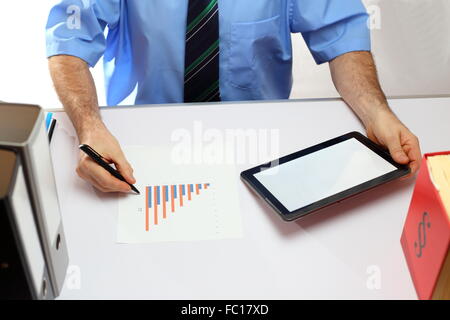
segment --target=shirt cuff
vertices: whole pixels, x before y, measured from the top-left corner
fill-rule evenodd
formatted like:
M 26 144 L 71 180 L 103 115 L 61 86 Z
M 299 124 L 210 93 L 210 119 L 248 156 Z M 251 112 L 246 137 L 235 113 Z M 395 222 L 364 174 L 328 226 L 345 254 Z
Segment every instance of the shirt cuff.
M 317 30 L 308 35 L 308 45 L 316 63 L 320 64 L 328 62 L 341 55 L 349 52 L 360 51 L 371 51 L 370 31 L 367 25 L 367 16 L 365 13 L 364 15 L 360 15 L 349 21 L 344 22 L 332 29 L 326 28 L 323 30 Z M 338 34 L 339 29 L 343 30 Z
M 313 53 L 314 60 L 318 65 L 332 60 L 337 57 L 346 53 L 357 51 L 371 51 L 370 39 L 354 39 L 350 40 L 346 40 L 345 43 L 339 42 L 319 52 Z
M 77 57 L 83 60 L 91 67 L 95 66 L 102 56 L 104 52 L 105 44 L 99 38 L 100 42 L 96 41 L 92 41 L 87 42 L 80 39 L 72 39 L 74 38 L 66 40 L 59 40 L 53 39 L 49 41 L 46 46 L 46 54 L 47 58 L 58 55 L 68 55 Z

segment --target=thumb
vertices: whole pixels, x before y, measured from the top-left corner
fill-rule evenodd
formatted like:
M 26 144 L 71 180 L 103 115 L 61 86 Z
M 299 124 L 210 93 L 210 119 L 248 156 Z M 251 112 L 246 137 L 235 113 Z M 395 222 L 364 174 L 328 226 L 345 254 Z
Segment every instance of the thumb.
M 123 153 L 124 152 L 119 152 L 114 159 L 114 163 L 118 171 L 121 173 L 128 183 L 132 184 L 136 184 L 136 180 L 133 175 L 133 170 L 130 164 L 125 157 Z
M 396 162 L 402 164 L 406 164 L 409 162 L 409 158 L 404 151 L 402 147 L 400 142 L 400 138 L 397 136 L 395 136 L 387 140 L 387 146 L 392 157 Z

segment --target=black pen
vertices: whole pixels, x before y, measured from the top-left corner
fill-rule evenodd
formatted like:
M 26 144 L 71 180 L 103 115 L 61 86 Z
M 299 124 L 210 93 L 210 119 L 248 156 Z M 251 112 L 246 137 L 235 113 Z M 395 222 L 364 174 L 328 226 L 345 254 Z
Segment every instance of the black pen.
M 112 175 L 118 179 L 128 184 L 131 188 L 134 191 L 138 194 L 141 194 L 140 193 L 132 184 L 128 183 L 124 177 L 116 170 L 112 167 L 105 161 L 104 161 L 102 156 L 92 148 L 88 145 L 82 143 L 79 147 L 80 151 L 81 150 L 85 153 L 94 161 L 106 170 Z

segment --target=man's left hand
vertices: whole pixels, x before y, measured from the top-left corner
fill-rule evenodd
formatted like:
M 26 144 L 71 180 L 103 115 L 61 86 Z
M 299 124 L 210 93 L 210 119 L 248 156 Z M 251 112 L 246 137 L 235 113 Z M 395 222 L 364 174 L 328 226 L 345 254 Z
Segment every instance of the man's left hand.
M 411 173 L 408 177 L 412 176 L 419 170 L 422 157 L 418 138 L 389 110 L 382 110 L 384 111 L 379 111 L 372 121 L 366 127 L 368 137 L 376 143 L 388 149 L 392 157 L 397 163 L 404 164 L 408 164 L 411 169 Z

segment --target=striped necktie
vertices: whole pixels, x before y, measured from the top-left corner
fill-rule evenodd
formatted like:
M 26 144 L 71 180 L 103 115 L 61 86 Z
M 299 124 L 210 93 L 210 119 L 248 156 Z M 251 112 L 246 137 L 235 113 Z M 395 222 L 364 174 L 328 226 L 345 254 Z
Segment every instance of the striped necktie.
M 219 14 L 217 0 L 189 0 L 186 32 L 184 92 L 184 102 L 192 102 L 220 101 L 219 76 Z

